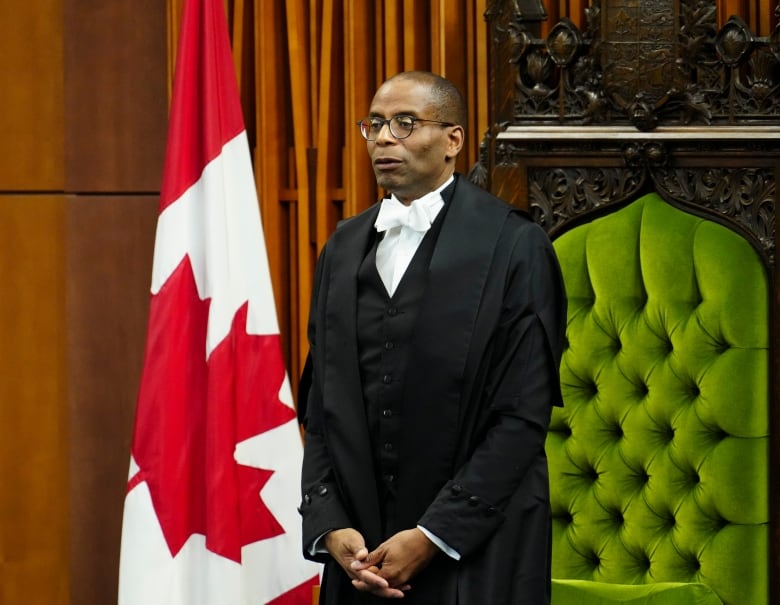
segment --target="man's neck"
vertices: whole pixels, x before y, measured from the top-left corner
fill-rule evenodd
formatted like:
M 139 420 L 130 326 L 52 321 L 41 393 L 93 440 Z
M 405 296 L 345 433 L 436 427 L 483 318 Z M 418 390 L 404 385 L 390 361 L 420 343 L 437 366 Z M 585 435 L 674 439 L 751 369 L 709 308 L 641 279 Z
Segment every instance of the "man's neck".
M 420 195 L 414 198 L 400 197 L 397 193 L 391 192 L 392 196 L 401 203 L 407 206 L 418 200 L 426 197 L 432 193 L 440 193 L 448 186 L 449 186 L 454 179 L 454 174 L 450 174 L 438 187 L 422 195 Z

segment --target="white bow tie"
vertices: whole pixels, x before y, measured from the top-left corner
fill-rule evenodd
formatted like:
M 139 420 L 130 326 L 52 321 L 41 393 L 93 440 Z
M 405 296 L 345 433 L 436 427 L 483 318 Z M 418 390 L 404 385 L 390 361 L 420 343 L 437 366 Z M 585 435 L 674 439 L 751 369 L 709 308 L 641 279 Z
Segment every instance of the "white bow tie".
M 407 206 L 393 198 L 386 198 L 381 203 L 379 213 L 375 222 L 375 227 L 378 232 L 382 232 L 397 226 L 406 226 L 418 232 L 426 232 L 431 226 L 432 220 L 428 206 L 424 203 L 417 201 Z

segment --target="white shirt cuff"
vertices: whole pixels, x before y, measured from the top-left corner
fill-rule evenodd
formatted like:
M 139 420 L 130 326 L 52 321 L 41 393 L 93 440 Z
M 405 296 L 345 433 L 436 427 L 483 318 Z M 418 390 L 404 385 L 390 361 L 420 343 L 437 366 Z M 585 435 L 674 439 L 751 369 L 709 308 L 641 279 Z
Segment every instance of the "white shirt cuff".
M 330 532 L 326 531 L 313 541 L 313 542 L 309 549 L 309 554 L 313 556 L 317 554 L 329 554 L 325 547 L 323 538 Z
M 461 556 L 459 552 L 456 551 L 435 535 L 422 526 L 418 525 L 417 528 L 443 552 L 454 560 L 460 560 Z

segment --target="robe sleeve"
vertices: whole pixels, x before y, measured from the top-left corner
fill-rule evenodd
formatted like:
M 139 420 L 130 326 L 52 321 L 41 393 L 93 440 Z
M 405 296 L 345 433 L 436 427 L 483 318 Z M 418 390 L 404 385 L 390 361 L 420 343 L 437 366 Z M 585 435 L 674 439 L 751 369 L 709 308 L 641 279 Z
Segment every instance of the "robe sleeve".
M 537 482 L 523 482 L 526 476 L 543 464 L 545 481 L 544 493 L 520 495 L 542 501 L 547 498 L 544 446 L 552 405 L 561 405 L 561 397 L 558 370 L 565 332 L 566 302 L 560 270 L 551 244 L 545 233 L 533 223 L 524 223 L 514 239 L 499 320 L 483 363 L 489 363 L 484 390 L 478 397 L 479 413 L 474 447 L 470 457 L 440 491 L 418 523 L 465 557 L 478 548 L 504 523 L 507 504 L 523 489 Z
M 319 374 L 322 370 L 318 357 L 317 338 L 317 319 L 319 312 L 318 302 L 327 262 L 324 248 L 316 267 L 308 331 L 310 351 L 307 360 L 307 374 L 304 378 L 306 382 L 302 390 L 306 395 L 305 411 L 302 415 L 304 428 L 304 451 L 301 480 L 302 500 L 298 510 L 302 516 L 302 544 L 304 557 L 320 562 L 328 560 L 329 554 L 313 552 L 312 545 L 329 530 L 351 527 L 351 522 L 339 495 L 339 491 L 327 446 L 324 433 L 322 393 L 319 384 Z

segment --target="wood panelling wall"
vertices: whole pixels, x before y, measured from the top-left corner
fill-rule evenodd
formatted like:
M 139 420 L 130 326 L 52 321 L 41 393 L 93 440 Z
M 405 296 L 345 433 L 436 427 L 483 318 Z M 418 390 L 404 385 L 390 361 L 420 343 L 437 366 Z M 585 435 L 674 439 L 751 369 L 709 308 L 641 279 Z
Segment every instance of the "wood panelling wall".
M 68 443 L 67 372 L 65 313 L 65 245 L 63 179 L 63 59 L 61 22 L 52 22 L 48 15 L 62 13 L 61 0 L 43 0 L 37 5 L 19 3 L 13 10 L 4 6 L 0 13 L 0 209 L 0 421 L 0 603 L 69 603 Z
M 722 26 L 733 15 L 740 17 L 756 35 L 764 37 L 771 35 L 780 15 L 773 13 L 777 4 L 776 0 L 717 0 L 718 16 L 718 25 Z
M 0 603 L 69 604 L 68 427 L 65 293 L 64 224 L 65 209 L 62 196 L 57 194 L 6 194 L 0 195 L 0 277 L 0 371 L 2 375 L 0 382 Z
M 11 605 L 101 605 L 116 602 L 117 570 L 122 509 L 129 463 L 129 449 L 146 328 L 152 253 L 167 118 L 166 9 L 158 0 L 117 0 L 102 3 L 89 0 L 6 0 L 0 9 L 0 340 L 0 603 Z
M 63 0 L 65 131 L 65 199 L 66 301 L 69 443 L 70 605 L 116 603 L 118 559 L 122 516 L 136 399 L 144 351 L 155 228 L 167 125 L 168 94 L 166 7 L 158 0 L 113 0 L 107 3 L 90 0 Z
M 4 2 L 0 12 L 0 113 L 0 191 L 62 191 L 64 179 L 64 159 L 63 48 L 61 19 L 51 19 L 52 15 L 62 15 L 62 0 L 41 0 L 34 5 L 17 0 Z

